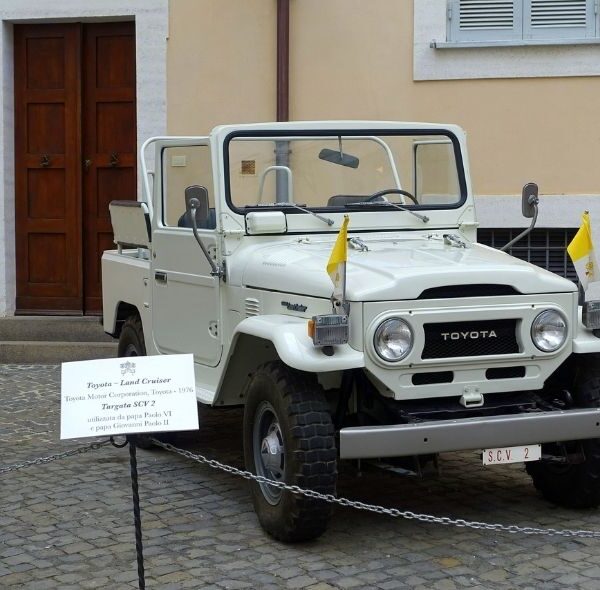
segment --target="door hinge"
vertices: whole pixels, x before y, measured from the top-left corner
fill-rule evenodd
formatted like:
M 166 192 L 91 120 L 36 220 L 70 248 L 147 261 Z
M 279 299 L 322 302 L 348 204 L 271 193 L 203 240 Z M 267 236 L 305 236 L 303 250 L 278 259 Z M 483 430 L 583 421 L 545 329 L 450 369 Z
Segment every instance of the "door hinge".
M 216 266 L 215 270 L 210 273 L 211 275 L 223 280 L 223 282 L 226 282 L 227 270 L 226 265 L 226 261 L 223 261 L 220 265 L 216 265 Z
M 217 321 L 213 321 L 209 322 L 209 332 L 212 337 L 217 338 L 219 337 L 219 325 Z
M 452 20 L 452 12 L 453 14 L 452 5 L 450 4 L 448 4 L 447 9 L 447 18 L 449 21 Z

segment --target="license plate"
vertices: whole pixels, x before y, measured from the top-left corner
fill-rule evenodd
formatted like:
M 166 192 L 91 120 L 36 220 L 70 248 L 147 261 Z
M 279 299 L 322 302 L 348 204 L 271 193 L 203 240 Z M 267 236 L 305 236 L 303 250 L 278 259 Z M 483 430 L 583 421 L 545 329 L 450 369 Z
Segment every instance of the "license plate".
M 541 444 L 532 444 L 534 445 L 508 447 L 489 449 L 483 449 L 483 465 L 491 465 L 513 463 L 532 461 L 541 459 Z

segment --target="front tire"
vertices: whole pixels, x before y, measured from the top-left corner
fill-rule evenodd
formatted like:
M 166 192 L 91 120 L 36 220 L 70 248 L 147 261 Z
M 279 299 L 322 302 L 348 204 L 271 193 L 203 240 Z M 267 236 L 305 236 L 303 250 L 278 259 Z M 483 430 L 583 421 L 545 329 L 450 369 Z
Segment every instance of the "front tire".
M 597 507 L 600 503 L 600 439 L 588 439 L 578 442 L 564 443 L 568 447 L 576 447 L 579 443 L 584 456 L 583 462 L 574 464 L 558 464 L 542 460 L 534 462 L 526 463 L 526 469 L 531 477 L 536 488 L 548 500 L 556 504 L 570 508 L 588 508 Z M 600 372 L 598 368 L 598 360 L 583 362 L 578 369 L 575 385 L 574 399 L 577 407 L 584 408 L 600 407 Z
M 292 370 L 280 362 L 271 362 L 260 367 L 253 376 L 247 391 L 243 428 L 245 465 L 247 470 L 268 479 L 317 491 L 324 494 L 335 494 L 337 473 L 334 431 L 329 411 L 321 388 L 313 375 Z M 331 512 L 330 505 L 323 501 L 292 493 L 265 483 L 250 481 L 251 490 L 255 511 L 264 530 L 277 539 L 286 542 L 304 541 L 316 538 L 325 531 Z

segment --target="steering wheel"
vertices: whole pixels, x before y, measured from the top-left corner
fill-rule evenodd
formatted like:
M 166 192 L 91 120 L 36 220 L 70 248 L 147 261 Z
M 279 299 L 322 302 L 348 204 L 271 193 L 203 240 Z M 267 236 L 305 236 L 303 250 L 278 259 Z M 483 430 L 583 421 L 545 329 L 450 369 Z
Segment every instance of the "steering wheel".
M 376 192 L 367 198 L 365 202 L 371 202 L 387 194 L 400 194 L 407 197 L 411 199 L 415 205 L 419 205 L 417 199 L 409 192 L 402 189 L 385 189 Z

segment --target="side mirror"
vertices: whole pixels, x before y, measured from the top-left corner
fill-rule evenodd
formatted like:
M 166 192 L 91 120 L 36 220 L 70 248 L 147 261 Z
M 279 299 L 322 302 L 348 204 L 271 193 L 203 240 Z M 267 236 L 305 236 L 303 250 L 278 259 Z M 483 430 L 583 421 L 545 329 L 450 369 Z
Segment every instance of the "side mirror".
M 530 182 L 523 187 L 522 194 L 522 213 L 525 218 L 533 218 L 539 201 L 538 192 L 538 184 Z
M 522 213 L 525 218 L 532 218 L 531 226 L 524 230 L 502 247 L 501 246 L 500 251 L 507 251 L 514 244 L 527 235 L 533 230 L 537 220 L 539 199 L 538 196 L 538 186 L 534 183 L 528 183 L 523 187 L 522 194 Z
M 203 218 L 208 217 L 208 191 L 204 186 L 196 185 L 186 187 L 185 192 L 185 198 L 186 212 L 191 215 L 192 208 L 200 211 L 199 215 Z

